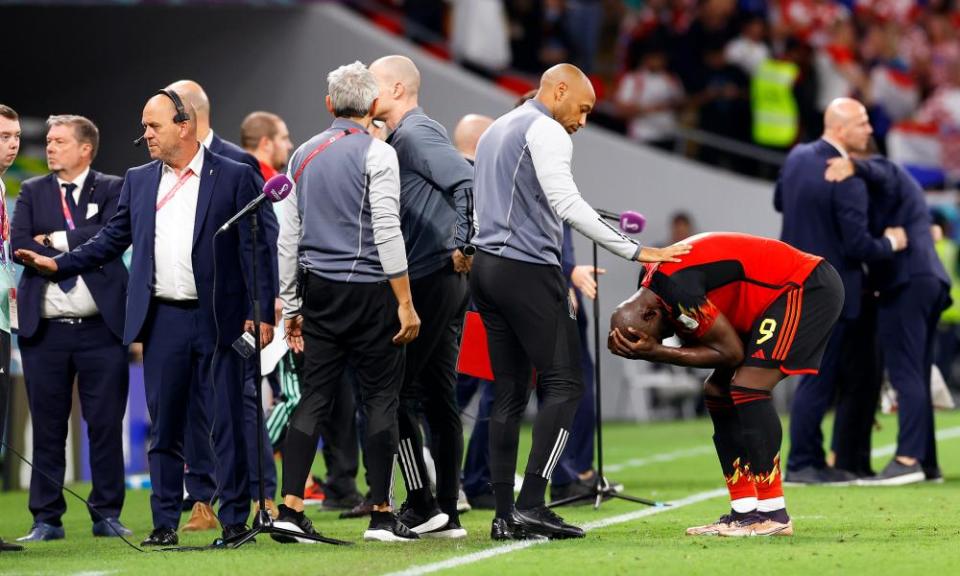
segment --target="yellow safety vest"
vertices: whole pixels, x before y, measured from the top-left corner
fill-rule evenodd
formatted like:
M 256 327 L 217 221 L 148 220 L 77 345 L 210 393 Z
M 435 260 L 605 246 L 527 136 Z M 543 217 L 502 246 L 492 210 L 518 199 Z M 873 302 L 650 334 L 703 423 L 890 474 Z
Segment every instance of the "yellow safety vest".
M 751 95 L 753 126 L 753 139 L 758 144 L 768 146 L 785 148 L 791 146 L 796 140 L 798 132 L 798 107 L 793 94 L 793 85 L 799 73 L 797 65 L 791 62 L 769 59 L 762 63 L 752 78 L 751 87 Z
M 953 303 L 942 314 L 940 318 L 941 322 L 947 324 L 960 324 L 960 278 L 958 278 L 958 246 L 954 241 L 945 238 L 935 242 L 935 249 L 951 280 L 951 284 L 950 295 Z

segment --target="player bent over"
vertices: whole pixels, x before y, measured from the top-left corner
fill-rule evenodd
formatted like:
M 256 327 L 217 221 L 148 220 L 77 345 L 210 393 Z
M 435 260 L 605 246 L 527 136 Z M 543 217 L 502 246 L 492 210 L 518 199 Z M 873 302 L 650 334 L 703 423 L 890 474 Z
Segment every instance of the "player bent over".
M 730 496 L 731 511 L 712 524 L 688 528 L 687 535 L 753 536 L 758 535 L 793 535 L 793 526 L 784 503 L 780 465 L 781 423 L 771 401 L 771 391 L 780 380 L 791 374 L 816 374 L 833 327 L 841 311 L 844 295 L 840 277 L 827 261 L 775 240 L 735 233 L 705 233 L 686 240 L 694 249 L 680 262 L 647 265 L 639 291 L 617 308 L 612 317 L 608 346 L 612 352 L 623 357 L 693 367 L 715 368 L 704 384 L 706 406 L 714 424 L 714 441 Z M 662 340 L 676 333 L 683 345 L 677 348 L 662 346 Z

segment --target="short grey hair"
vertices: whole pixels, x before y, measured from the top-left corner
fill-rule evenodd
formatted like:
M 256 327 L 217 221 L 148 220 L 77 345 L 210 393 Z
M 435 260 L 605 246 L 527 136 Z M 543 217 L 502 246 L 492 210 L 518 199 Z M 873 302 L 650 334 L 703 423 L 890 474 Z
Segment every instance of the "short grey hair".
M 63 114 L 61 115 L 51 115 L 47 120 L 46 124 L 48 129 L 55 126 L 64 125 L 71 126 L 74 130 L 75 137 L 80 144 L 86 143 L 91 145 L 91 161 L 96 157 L 99 147 L 99 131 L 96 125 L 90 120 L 84 116 L 76 115 Z
M 355 61 L 354 63 L 342 66 L 328 74 L 328 93 L 331 99 L 335 117 L 363 117 L 368 114 L 373 103 L 379 94 L 379 87 L 373 74 L 359 61 Z

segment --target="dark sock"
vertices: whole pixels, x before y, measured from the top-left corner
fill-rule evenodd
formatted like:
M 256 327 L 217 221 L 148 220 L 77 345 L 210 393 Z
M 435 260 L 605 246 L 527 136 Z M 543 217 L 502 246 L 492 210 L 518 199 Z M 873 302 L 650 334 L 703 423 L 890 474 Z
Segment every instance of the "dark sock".
M 731 386 L 731 395 L 734 401 L 740 422 L 752 472 L 760 501 L 768 500 L 782 503 L 782 490 L 780 474 L 780 460 L 779 453 L 782 440 L 782 426 L 772 402 L 770 392 L 735 386 Z
M 517 499 L 516 505 L 518 509 L 525 510 L 539 507 L 545 505 L 545 493 L 547 486 L 548 480 L 540 475 L 531 473 L 526 473 L 524 478 L 522 487 Z
M 768 512 L 763 512 L 759 513 L 767 518 L 783 524 L 789 523 L 790 518 L 785 508 L 777 510 Z
M 278 518 L 299 518 L 304 512 L 298 512 L 282 503 L 278 505 Z
M 512 483 L 494 483 L 493 488 L 495 499 L 495 516 L 498 518 L 508 518 L 512 513 L 514 506 L 514 487 Z
M 756 508 L 756 492 L 747 464 L 748 458 L 742 435 L 741 425 L 732 399 L 728 396 L 705 396 L 705 403 L 714 425 L 713 439 L 730 497 L 731 505 L 743 509 L 736 513 L 742 515 Z
M 370 525 L 375 526 L 392 525 L 394 520 L 393 512 L 388 512 L 372 511 Z

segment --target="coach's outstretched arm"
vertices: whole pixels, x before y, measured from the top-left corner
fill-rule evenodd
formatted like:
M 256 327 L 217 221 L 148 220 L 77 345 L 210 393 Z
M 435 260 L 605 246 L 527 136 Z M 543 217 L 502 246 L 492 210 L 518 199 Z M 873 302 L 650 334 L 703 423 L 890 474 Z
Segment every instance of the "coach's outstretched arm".
M 573 148 L 571 138 L 560 124 L 545 116 L 533 123 L 527 134 L 530 153 L 539 182 L 551 206 L 558 215 L 580 233 L 595 241 L 609 251 L 625 259 L 643 262 L 680 261 L 677 257 L 689 252 L 691 248 L 683 243 L 664 248 L 644 247 L 607 223 L 582 197 L 572 176 L 571 163 Z

